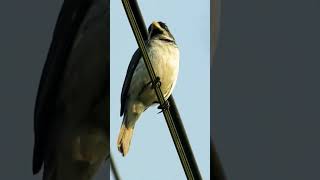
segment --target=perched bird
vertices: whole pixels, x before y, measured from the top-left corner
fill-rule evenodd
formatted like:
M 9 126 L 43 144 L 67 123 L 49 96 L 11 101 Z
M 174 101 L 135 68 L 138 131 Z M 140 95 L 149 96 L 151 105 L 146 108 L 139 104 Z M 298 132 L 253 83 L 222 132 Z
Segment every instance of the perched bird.
M 121 98 L 121 106 L 120 115 L 124 116 L 117 142 L 118 149 L 124 157 L 128 153 L 132 137 L 135 124 L 143 112 L 152 105 L 156 104 L 158 100 L 154 90 L 144 62 L 141 56 L 139 48 L 134 54 L 130 62 L 122 89 Z M 147 52 L 155 72 L 156 76 L 160 78 L 161 85 L 160 87 L 164 96 L 165 100 L 167 100 L 171 94 L 175 86 L 178 75 L 179 67 L 179 51 L 174 38 L 166 25 L 162 22 L 157 22 L 155 21 L 149 26 L 148 31 L 149 35 L 146 44 Z
M 34 130 L 35 136 L 33 156 L 33 173 L 37 174 L 43 166 L 43 180 L 90 180 L 94 176 L 102 162 L 109 156 L 109 39 L 109 17 L 108 0 L 65 0 L 59 15 L 55 28 L 51 44 L 41 78 L 37 96 L 34 117 Z

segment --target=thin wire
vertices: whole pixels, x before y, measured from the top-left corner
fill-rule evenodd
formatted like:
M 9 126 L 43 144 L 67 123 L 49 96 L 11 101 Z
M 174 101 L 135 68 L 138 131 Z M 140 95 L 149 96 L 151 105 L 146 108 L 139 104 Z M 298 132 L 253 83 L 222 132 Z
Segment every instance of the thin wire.
M 164 98 L 161 90 L 158 83 L 156 81 L 157 78 L 153 69 L 151 62 L 147 53 L 143 38 L 139 29 L 135 18 L 128 0 L 122 0 L 124 6 L 130 23 L 142 54 L 143 58 L 149 74 L 150 78 L 155 90 L 156 94 L 161 106 L 163 107 L 165 103 L 165 99 Z M 169 110 L 167 109 L 163 109 L 163 113 L 166 120 L 167 124 L 175 145 L 186 175 L 188 179 L 194 179 L 193 173 L 191 169 L 180 139 L 178 135 L 177 130 L 173 122 L 173 120 Z
M 121 180 L 121 179 L 116 166 L 113 159 L 113 157 L 110 153 L 110 161 L 111 169 L 115 179 L 117 180 Z
M 160 102 L 161 102 L 160 105 L 163 105 L 165 101 L 162 94 L 161 90 L 156 82 L 155 83 L 156 76 L 153 70 L 152 65 L 149 59 L 147 52 L 145 47 L 143 48 L 141 48 L 142 53 L 144 57 L 145 63 L 149 71 L 149 75 L 151 76 L 152 81 L 156 88 L 156 93 Z M 175 127 L 172 121 L 172 118 L 170 113 L 167 109 L 164 113 L 165 117 L 168 122 L 169 125 L 168 126 L 175 129 Z M 178 141 L 177 144 L 178 147 L 177 147 L 180 151 L 184 151 L 181 144 L 180 140 L 176 132 L 176 130 L 173 130 L 173 132 L 174 140 Z M 140 32 L 137 26 L 137 24 L 133 15 L 132 11 L 130 11 L 131 9 L 129 11 L 129 15 L 133 20 L 133 28 L 135 32 Z M 141 34 L 137 34 L 137 38 L 139 46 L 144 46 L 144 42 L 141 36 Z M 184 163 L 188 166 L 189 165 L 187 161 L 186 160 L 185 153 L 183 152 L 181 157 L 183 162 Z

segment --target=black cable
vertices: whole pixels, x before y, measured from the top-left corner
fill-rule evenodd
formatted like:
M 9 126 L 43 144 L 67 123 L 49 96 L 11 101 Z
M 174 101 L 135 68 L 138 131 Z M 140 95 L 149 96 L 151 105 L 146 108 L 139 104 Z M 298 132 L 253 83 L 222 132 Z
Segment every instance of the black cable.
M 184 169 L 186 175 L 188 179 L 202 179 L 189 142 L 178 111 L 176 105 L 172 96 L 170 96 L 168 100 L 170 104 L 169 108 L 163 109 L 163 113 L 165 117 L 167 124 L 173 140 L 181 162 Z M 139 8 L 136 0 L 122 0 L 125 9 L 131 26 L 142 54 L 145 63 L 152 83 L 155 89 L 156 94 L 161 107 L 166 107 L 166 102 L 160 88 L 159 83 L 157 83 L 157 77 L 152 67 L 152 65 L 148 56 L 144 42 L 147 38 L 148 33 Z

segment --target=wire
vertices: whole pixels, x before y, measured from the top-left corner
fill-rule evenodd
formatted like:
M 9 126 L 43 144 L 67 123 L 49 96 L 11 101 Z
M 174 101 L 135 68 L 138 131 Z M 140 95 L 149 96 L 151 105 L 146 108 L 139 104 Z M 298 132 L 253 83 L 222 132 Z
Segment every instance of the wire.
M 115 179 L 117 180 L 121 180 L 119 173 L 116 166 L 112 155 L 111 154 L 110 152 L 110 161 L 111 169 Z
M 168 108 L 164 108 L 163 111 L 164 116 L 171 135 L 173 140 L 181 162 L 184 169 L 186 175 L 188 179 L 202 179 L 197 166 L 194 159 L 192 151 L 187 138 L 186 134 L 179 135 L 178 131 L 169 109 Z M 140 29 L 133 12 L 129 1 L 136 3 L 136 1 L 130 0 L 122 0 L 125 10 L 139 47 L 141 51 L 146 67 L 159 102 L 161 107 L 165 107 L 167 103 L 163 96 L 163 94 L 160 88 L 159 78 L 156 75 L 152 66 L 151 62 L 147 53 L 146 47 Z M 188 159 L 186 154 L 185 147 L 189 147 L 189 157 L 191 154 L 192 158 Z M 184 146 L 181 141 L 180 137 L 184 137 L 186 143 L 188 144 Z M 193 165 L 195 173 L 193 171 L 190 165 L 190 161 L 195 163 Z M 180 121 L 181 127 L 183 127 L 181 122 Z M 137 4 L 134 5 L 138 7 Z M 140 14 L 142 13 L 137 13 Z M 184 128 L 183 131 L 184 133 Z

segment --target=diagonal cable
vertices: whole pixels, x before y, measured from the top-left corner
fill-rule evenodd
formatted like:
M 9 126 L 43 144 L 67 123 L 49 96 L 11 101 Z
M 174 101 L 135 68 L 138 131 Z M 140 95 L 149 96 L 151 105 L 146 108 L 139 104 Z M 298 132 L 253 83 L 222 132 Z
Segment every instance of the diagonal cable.
M 110 163 L 111 169 L 115 179 L 117 180 L 121 180 L 119 173 L 114 161 L 112 154 L 110 152 Z
M 183 146 L 183 145 L 180 139 L 179 134 L 169 109 L 165 108 L 163 112 L 165 118 L 171 135 L 173 140 L 181 162 L 186 175 L 188 179 L 196 179 L 201 179 L 201 176 L 199 172 L 192 153 L 191 147 L 189 147 L 189 157 L 192 156 L 191 160 L 187 158 L 186 152 L 184 148 L 185 147 L 190 146 L 187 139 L 186 134 L 185 136 L 186 140 L 183 142 L 187 142 L 187 145 Z M 147 52 L 143 37 L 139 28 L 139 26 L 132 10 L 130 2 L 128 2 L 133 0 L 122 0 L 123 4 L 131 26 L 140 49 L 149 75 L 159 102 L 160 102 L 160 106 L 164 107 L 166 102 L 164 98 L 163 94 L 160 88 L 160 84 L 154 71 L 150 60 Z M 193 166 L 195 170 L 191 169 L 190 163 L 189 161 L 195 162 Z M 192 172 L 196 170 L 196 173 Z

